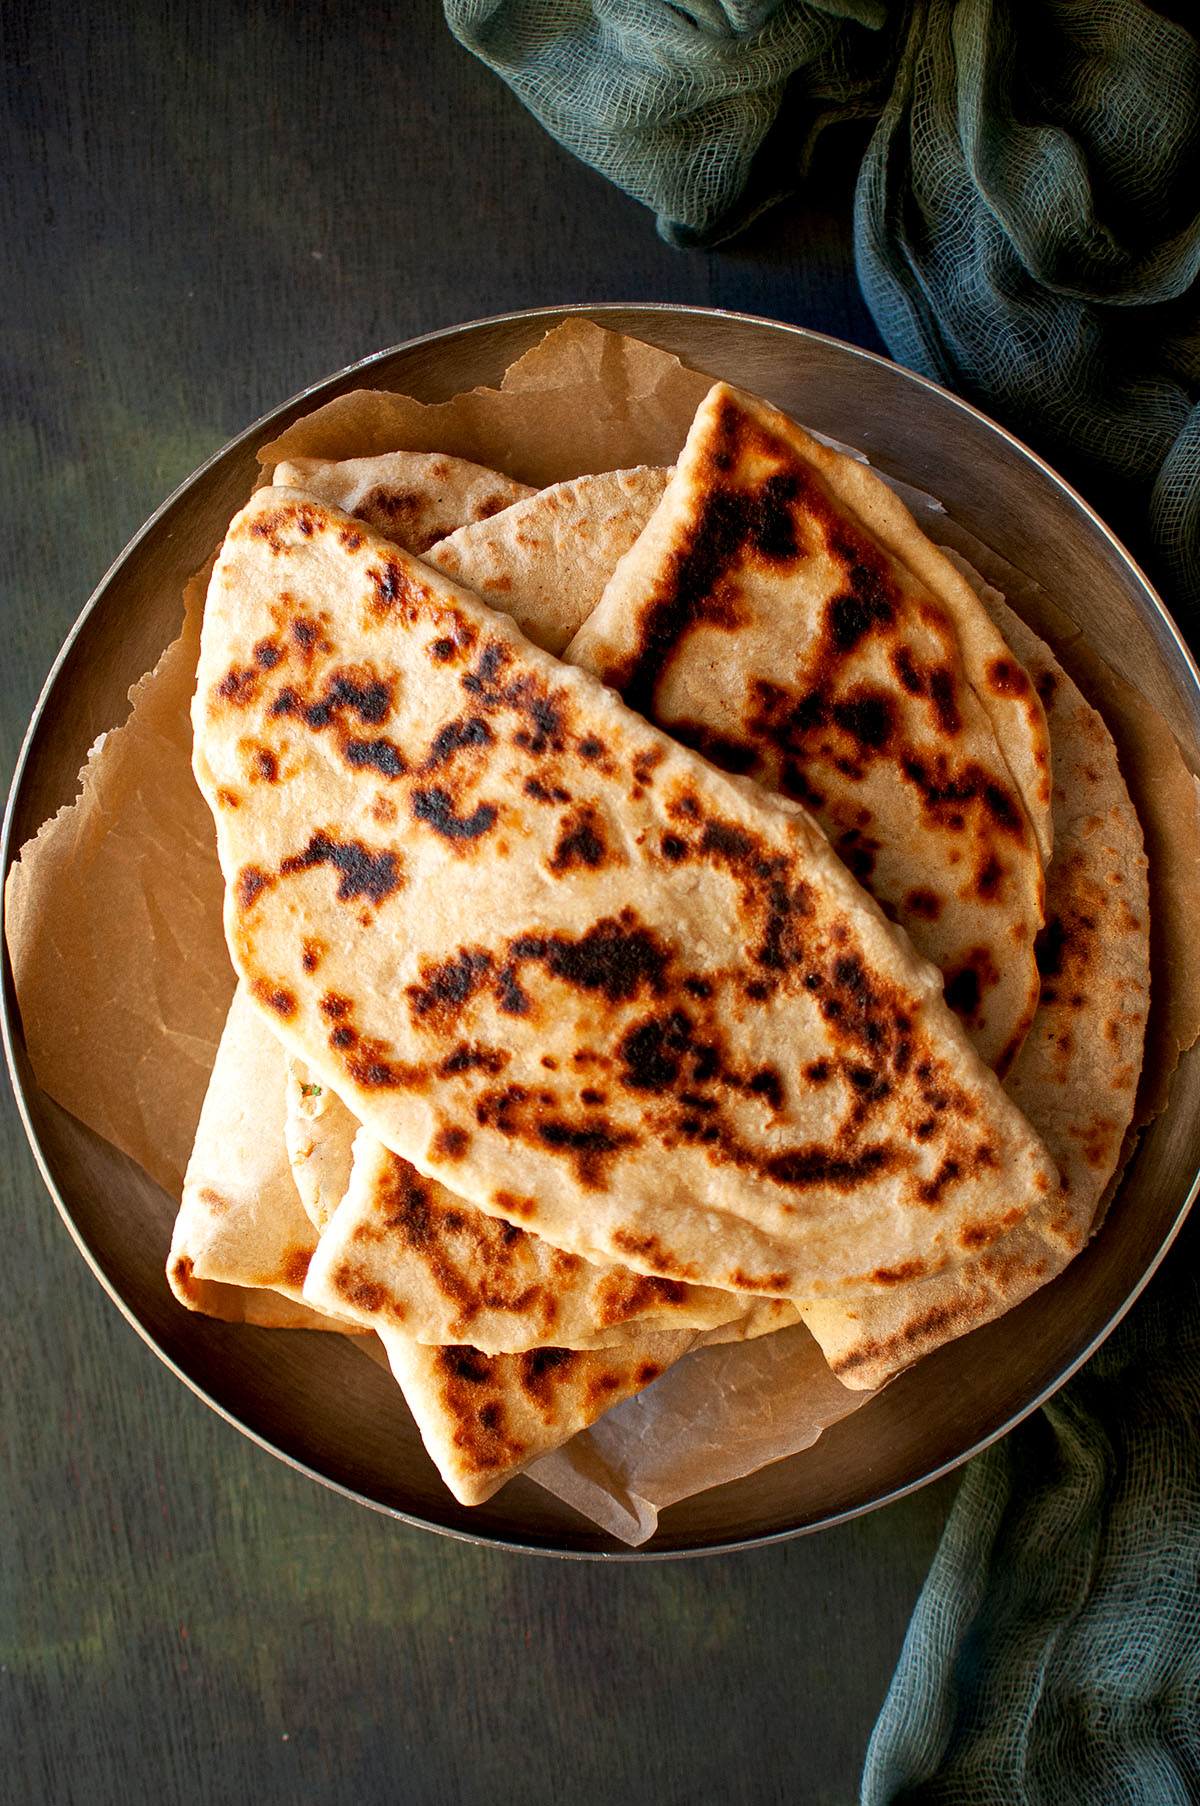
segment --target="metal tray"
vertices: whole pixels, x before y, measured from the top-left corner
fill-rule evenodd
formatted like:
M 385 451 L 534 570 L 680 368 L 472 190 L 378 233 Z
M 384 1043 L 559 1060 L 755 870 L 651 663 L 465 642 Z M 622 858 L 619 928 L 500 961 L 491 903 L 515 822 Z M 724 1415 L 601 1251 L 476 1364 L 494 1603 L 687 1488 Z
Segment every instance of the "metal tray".
M 630 1552 L 523 1477 L 473 1511 L 457 1505 L 438 1479 L 394 1383 L 349 1346 L 299 1333 L 256 1332 L 189 1315 L 172 1300 L 162 1274 L 175 1206 L 141 1170 L 43 1096 L 30 1072 L 5 958 L 4 1042 L 28 1133 L 50 1191 L 84 1255 L 125 1315 L 171 1368 L 232 1424 L 301 1470 L 385 1513 L 468 1539 L 571 1556 L 635 1559 L 735 1548 L 795 1535 L 871 1509 L 946 1472 L 1031 1411 L 1084 1361 L 1133 1301 L 1172 1240 L 1197 1188 L 1200 1154 L 1200 1048 L 1180 1064 L 1169 1109 L 1144 1135 L 1098 1238 L 1054 1284 L 999 1321 L 930 1356 L 801 1454 L 669 1508 L 650 1544 Z M 47 681 L 17 766 L 5 826 L 4 869 L 46 818 L 75 795 L 79 770 L 97 733 L 124 718 L 127 692 L 175 633 L 182 584 L 209 556 L 258 475 L 254 448 L 330 397 L 355 387 L 393 388 L 432 402 L 478 384 L 497 383 L 508 365 L 570 311 L 672 350 L 688 363 L 769 397 L 813 428 L 862 448 L 880 470 L 936 495 L 958 521 L 1070 607 L 1096 650 L 1162 712 L 1194 768 L 1200 766 L 1200 676 L 1171 620 L 1128 554 L 1074 492 L 1019 443 L 965 403 L 883 359 L 819 334 L 736 314 L 666 307 L 606 306 L 529 312 L 454 328 L 375 355 L 294 398 L 229 444 L 162 505 L 110 570 L 80 616 Z

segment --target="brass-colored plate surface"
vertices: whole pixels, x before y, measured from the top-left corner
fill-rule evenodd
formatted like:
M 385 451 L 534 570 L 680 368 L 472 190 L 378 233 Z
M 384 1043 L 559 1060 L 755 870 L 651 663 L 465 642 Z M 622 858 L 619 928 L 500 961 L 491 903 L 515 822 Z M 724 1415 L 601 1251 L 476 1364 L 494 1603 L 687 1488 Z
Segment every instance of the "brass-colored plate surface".
M 28 1069 L 6 961 L 3 1023 L 9 1060 L 28 1132 L 52 1195 L 93 1269 L 133 1324 L 173 1369 L 229 1421 L 297 1467 L 381 1510 L 455 1535 L 572 1556 L 672 1556 L 783 1538 L 871 1509 L 949 1469 L 1029 1412 L 1080 1364 L 1122 1315 L 1169 1245 L 1193 1197 L 1200 1167 L 1200 1049 L 1180 1063 L 1169 1109 L 1143 1136 L 1099 1237 L 1058 1281 L 1005 1318 L 932 1355 L 800 1455 L 669 1508 L 644 1551 L 626 1551 L 526 1479 L 514 1480 L 483 1508 L 460 1508 L 439 1481 L 394 1384 L 349 1346 L 304 1334 L 256 1331 L 191 1316 L 174 1305 L 163 1276 L 174 1205 L 138 1168 L 44 1097 Z M 1194 770 L 1200 767 L 1200 677 L 1175 627 L 1129 556 L 1080 499 L 1023 446 L 967 405 L 887 361 L 819 334 L 733 314 L 672 308 L 611 306 L 574 310 L 678 353 L 686 362 L 767 396 L 810 426 L 864 449 L 877 467 L 939 497 L 951 515 L 1045 588 L 1075 616 L 1098 652 L 1162 712 Z M 32 721 L 9 801 L 3 866 L 54 810 L 75 797 L 79 770 L 96 735 L 125 716 L 127 692 L 177 631 L 183 582 L 207 560 L 257 476 L 256 446 L 333 395 L 355 387 L 391 387 L 431 401 L 499 379 L 507 366 L 570 310 L 553 309 L 467 325 L 378 354 L 293 399 L 210 459 L 150 520 L 101 582 L 61 652 Z

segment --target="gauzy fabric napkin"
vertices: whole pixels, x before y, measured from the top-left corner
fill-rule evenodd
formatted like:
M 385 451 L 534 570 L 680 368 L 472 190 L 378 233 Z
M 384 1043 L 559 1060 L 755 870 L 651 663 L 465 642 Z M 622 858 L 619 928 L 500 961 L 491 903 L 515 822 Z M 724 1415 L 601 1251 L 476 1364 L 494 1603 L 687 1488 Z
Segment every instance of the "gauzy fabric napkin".
M 1024 1424 L 969 1465 L 916 1613 L 868 1755 L 862 1806 L 904 1801 L 939 1806 L 1112 1806 L 1113 1801 L 1184 1806 L 1200 1797 L 1200 1231 L 1194 1214 L 1175 1251 L 1136 1306 L 1078 1377 Z
M 1200 633 L 1200 55 L 1189 9 L 1123 0 L 909 0 L 444 0 L 455 35 L 502 75 L 556 138 L 657 212 L 661 234 L 681 247 L 713 244 L 800 183 L 818 132 L 835 119 L 869 115 L 877 120 L 858 178 L 855 226 L 859 280 L 884 339 L 897 359 L 973 400 L 1064 470 L 1140 555 L 1185 629 Z M 1015 1433 L 971 1464 L 924 1591 L 867 1761 L 864 1806 L 903 1800 L 969 1805 L 1200 1799 L 1200 1606 L 1200 1286 L 1195 1278 L 1200 1230 L 1193 1226 L 1143 1300 L 1077 1379 Z
M 1200 131 L 1200 52 L 1189 8 L 1120 0 L 820 0 L 444 0 L 451 30 L 502 76 L 558 140 L 656 212 L 662 235 L 679 246 L 713 245 L 802 181 L 817 135 L 835 120 L 869 116 L 877 121 L 858 178 L 855 229 L 859 283 L 893 356 L 972 400 L 1024 437 L 1079 486 L 1140 555 L 1179 616 L 1200 623 Z

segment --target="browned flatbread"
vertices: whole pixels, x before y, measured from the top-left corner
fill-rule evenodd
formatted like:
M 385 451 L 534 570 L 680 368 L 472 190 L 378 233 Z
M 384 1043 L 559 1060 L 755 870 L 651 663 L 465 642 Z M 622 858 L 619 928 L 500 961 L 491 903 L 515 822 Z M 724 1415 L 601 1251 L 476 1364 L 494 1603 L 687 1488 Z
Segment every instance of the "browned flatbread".
M 1042 923 L 1042 851 L 1050 846 L 1047 726 L 1035 690 L 960 574 L 931 547 L 900 503 L 868 468 L 819 442 L 765 403 L 718 384 L 702 404 L 659 508 L 564 654 L 619 690 L 628 703 L 729 770 L 749 774 L 811 808 L 850 868 L 947 978 L 947 995 L 984 1059 L 1002 1072 L 1010 1065 L 1032 1019 L 1039 989 L 1033 942 Z
M 596 1267 L 477 1211 L 392 1155 L 363 1131 L 355 1193 L 335 1233 L 326 1239 L 320 1271 L 307 1280 L 311 1302 L 372 1328 L 379 1318 L 431 1344 L 470 1341 L 484 1352 L 506 1352 L 555 1343 L 572 1347 L 605 1346 L 629 1340 L 649 1327 L 758 1326 L 778 1319 L 760 1310 L 749 1318 L 747 1297 L 649 1277 L 615 1265 Z M 568 553 L 587 579 L 570 584 L 571 608 L 584 613 L 593 605 L 619 556 L 640 530 L 665 485 L 667 472 L 645 469 L 590 476 L 528 498 L 490 521 L 476 516 L 498 493 L 491 474 L 455 459 L 398 454 L 337 464 L 308 460 L 281 466 L 278 473 L 289 485 L 303 478 L 324 496 L 353 504 L 399 544 L 422 545 L 431 517 L 444 525 L 450 509 L 469 520 L 461 534 L 489 537 L 442 540 L 456 560 L 513 590 L 509 571 L 530 594 L 529 607 L 542 634 L 561 608 Z M 287 1149 L 301 1204 L 320 1233 L 350 1188 L 356 1122 L 334 1091 L 293 1057 L 287 1061 Z M 283 1214 L 295 1207 L 267 1141 L 256 1150 L 267 1218 L 278 1188 L 287 1193 Z M 273 1098 L 282 1055 L 259 1030 L 265 1102 Z M 249 1250 L 227 1245 L 228 1259 L 253 1262 Z M 564 644 L 578 619 L 556 633 Z M 266 1305 L 251 1292 L 252 1307 L 261 1314 Z M 396 1221 L 401 1193 L 410 1206 Z M 419 1234 L 412 1206 L 422 1203 Z M 213 1081 L 219 1089 L 226 1055 Z
M 464 524 L 483 521 L 534 493 L 529 487 L 495 471 L 445 454 L 398 451 L 370 457 L 331 462 L 312 458 L 295 458 L 278 464 L 272 480 L 276 486 L 298 488 L 315 493 L 363 521 L 407 550 L 420 553 Z
M 487 1356 L 470 1347 L 429 1347 L 385 1327 L 380 1332 L 391 1366 L 431 1456 L 454 1496 L 467 1506 L 485 1502 L 506 1481 L 567 1440 L 624 1399 L 644 1389 L 695 1343 L 691 1332 L 653 1334 L 633 1348 L 578 1351 L 538 1348 L 527 1353 Z
M 488 520 L 463 527 L 425 552 L 428 561 L 514 619 L 532 643 L 558 655 L 596 605 L 616 565 L 638 538 L 659 500 L 671 472 L 665 469 L 641 467 L 583 476 L 538 492 Z
M 970 573 L 1009 643 L 1034 679 L 1048 714 L 1052 741 L 1055 855 L 1048 872 L 1047 925 L 1040 944 L 1041 996 L 1035 1021 L 1004 1087 L 1042 1135 L 1062 1174 L 1063 1191 L 976 1259 L 844 1309 L 826 1304 L 802 1304 L 802 1314 L 838 1377 L 850 1387 L 873 1388 L 935 1347 L 998 1316 L 1059 1273 L 1085 1242 L 1118 1160 L 1133 1113 L 1149 1006 L 1149 901 L 1141 831 L 1106 727 L 1047 648 L 974 573 Z
M 976 1057 L 940 996 L 940 977 L 897 938 L 802 809 L 719 773 L 626 710 L 612 693 L 534 649 L 509 622 L 339 512 L 293 492 L 261 491 L 232 525 L 210 587 L 194 715 L 197 775 L 217 821 L 233 960 L 287 1045 L 327 1077 L 377 1138 L 476 1203 L 578 1253 L 701 1284 L 794 1297 L 845 1296 L 936 1268 L 999 1237 L 1058 1182 L 1042 1146 Z
M 303 1301 L 298 1294 L 318 1241 L 299 1203 L 283 1141 L 283 1056 L 268 1023 L 238 987 L 220 1044 L 176 1223 L 168 1275 L 174 1293 L 190 1310 L 258 1327 L 342 1330 L 374 1343 L 367 1324 Z M 615 1403 L 646 1386 L 697 1340 L 697 1331 L 627 1325 L 623 1347 L 585 1356 L 545 1347 L 523 1354 L 490 1356 L 468 1348 L 423 1348 L 393 1321 L 380 1320 L 389 1362 L 448 1485 L 465 1503 L 478 1503 L 540 1455 L 557 1447 Z M 767 1310 L 751 1311 L 740 1333 L 765 1334 L 780 1307 L 763 1300 Z M 499 1261 L 486 1279 L 500 1288 L 512 1268 Z M 501 1236 L 505 1226 L 467 1211 Z M 644 1293 L 661 1285 L 665 1282 L 640 1279 Z
M 542 1348 L 516 1354 L 485 1355 L 471 1347 L 436 1347 L 423 1344 L 384 1324 L 379 1336 L 428 1450 L 455 1497 L 467 1505 L 482 1503 L 510 1478 L 567 1441 L 625 1399 L 644 1390 L 693 1348 L 764 1335 L 796 1323 L 795 1309 L 785 1301 L 761 1299 L 740 1321 L 704 1332 L 645 1332 L 619 1347 L 588 1351 Z
M 537 1347 L 591 1348 L 616 1346 L 658 1329 L 709 1329 L 743 1319 L 756 1301 L 746 1295 L 647 1276 L 614 1264 L 599 1265 L 560 1250 L 528 1232 L 478 1210 L 388 1150 L 364 1129 L 358 1131 L 349 1186 L 314 1256 L 306 1278 L 305 1297 L 320 1308 L 346 1314 L 370 1329 L 395 1328 L 417 1341 L 438 1345 L 467 1343 L 484 1353 L 514 1353 Z

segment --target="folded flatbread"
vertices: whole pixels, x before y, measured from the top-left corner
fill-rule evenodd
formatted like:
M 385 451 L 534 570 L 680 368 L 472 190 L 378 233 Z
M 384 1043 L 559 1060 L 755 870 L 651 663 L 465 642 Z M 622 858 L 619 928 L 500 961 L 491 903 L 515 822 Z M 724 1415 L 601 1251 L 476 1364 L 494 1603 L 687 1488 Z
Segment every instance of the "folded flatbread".
M 471 1347 L 430 1347 L 385 1327 L 380 1333 L 390 1363 L 429 1452 L 450 1490 L 464 1505 L 479 1505 L 537 1458 L 557 1448 L 624 1399 L 644 1389 L 693 1346 L 697 1337 L 689 1331 L 650 1335 L 633 1347 L 590 1352 L 543 1348 L 520 1354 L 486 1355 Z
M 392 1321 L 420 1340 L 436 1344 L 468 1342 L 486 1352 L 509 1352 L 540 1345 L 611 1346 L 656 1321 L 706 1330 L 722 1325 L 729 1340 L 766 1332 L 796 1320 L 795 1308 L 751 1298 L 642 1275 L 616 1265 L 584 1262 L 482 1213 L 393 1155 L 363 1131 L 356 1164 L 351 1157 L 358 1124 L 328 1085 L 323 1086 L 294 1055 L 288 1062 L 288 1147 L 301 1200 L 320 1231 L 349 1190 L 354 1163 L 354 1192 L 306 1282 L 311 1300 L 349 1311 L 365 1324 Z M 470 522 L 423 552 L 425 558 L 511 616 L 534 643 L 558 654 L 598 600 L 615 567 L 649 520 L 671 473 L 667 469 L 642 467 L 582 476 L 527 496 L 497 514 Z M 398 544 L 413 545 L 407 522 L 385 499 L 401 466 L 378 459 L 356 460 L 351 468 L 310 459 L 278 467 L 289 483 L 303 482 L 313 494 L 332 502 L 369 492 L 376 526 Z M 410 488 L 421 474 L 410 465 L 402 474 Z M 413 1206 L 420 1201 L 420 1232 L 414 1233 Z
M 301 1204 L 284 1155 L 285 1100 L 283 1063 L 270 1027 L 239 985 L 223 1032 L 186 1174 L 167 1267 L 169 1285 L 182 1304 L 205 1315 L 262 1326 L 355 1330 L 359 1327 L 337 1312 L 320 1309 L 303 1300 L 302 1287 L 318 1237 Z
M 706 1329 L 730 1324 L 729 1337 L 763 1332 L 789 1316 L 779 1305 L 749 1313 L 752 1299 L 648 1276 L 611 1264 L 599 1268 L 482 1213 L 426 1179 L 362 1130 L 354 1194 L 309 1281 L 310 1301 L 371 1328 L 383 1320 L 428 1343 L 471 1342 L 485 1352 L 518 1351 L 533 1346 L 608 1346 L 643 1332 L 641 1324 Z M 451 514 L 471 523 L 441 544 L 473 580 L 500 586 L 515 613 L 526 591 L 535 630 L 563 645 L 652 511 L 669 473 L 646 468 L 582 478 L 527 498 L 490 520 L 485 517 L 509 481 L 456 459 L 399 453 L 341 463 L 309 459 L 278 466 L 277 477 L 289 485 L 306 480 L 325 498 L 352 505 L 398 544 L 423 547 L 432 519 L 443 525 Z M 293 1056 L 287 1062 L 287 1149 L 300 1201 L 317 1232 L 323 1231 L 350 1188 L 357 1122 L 334 1091 Z M 258 1055 L 272 1066 L 265 1089 L 273 1093 L 282 1052 L 260 1033 Z M 576 619 L 556 628 L 568 592 Z M 223 1059 L 213 1084 L 221 1088 Z M 251 1078 L 243 1102 L 256 1091 Z
M 615 1263 L 599 1265 L 555 1248 L 535 1235 L 477 1209 L 391 1152 L 360 1125 L 329 1085 L 315 1078 L 302 1060 L 288 1056 L 286 1145 L 300 1200 L 321 1237 L 304 1283 L 308 1302 L 376 1330 L 387 1324 L 429 1345 L 468 1343 L 486 1353 L 517 1352 L 537 1346 L 612 1347 L 655 1328 L 726 1329 L 726 1339 L 745 1339 L 799 1319 L 793 1306 L 636 1273 Z M 277 1044 L 263 1055 L 283 1062 L 285 1053 Z
M 307 1274 L 305 1297 L 320 1308 L 350 1316 L 369 1329 L 399 1328 L 413 1340 L 436 1345 L 467 1343 L 484 1353 L 512 1353 L 538 1347 L 589 1348 L 617 1346 L 657 1329 L 707 1329 L 741 1320 L 757 1301 L 746 1295 L 647 1276 L 613 1264 L 599 1265 L 557 1249 L 535 1235 L 477 1209 L 388 1150 L 366 1130 L 357 1131 L 350 1185 L 322 1239 Z
M 851 1387 L 873 1388 L 931 1349 L 1002 1314 L 1060 1272 L 1086 1241 L 1117 1165 L 1134 1110 L 1149 1006 L 1149 899 L 1141 832 L 1107 728 L 1044 644 L 965 566 L 1012 648 L 1032 677 L 1047 711 L 1053 748 L 1054 858 L 1048 870 L 1046 927 L 1038 945 L 1043 987 L 1034 1023 L 1005 1082 L 1006 1091 L 1043 1137 L 1062 1175 L 1062 1190 L 977 1258 L 846 1307 L 822 1303 L 803 1304 L 800 1311 L 838 1378 Z
M 307 458 L 289 459 L 277 465 L 272 480 L 277 487 L 297 487 L 316 493 L 409 550 L 420 553 L 466 523 L 483 521 L 534 493 L 528 486 L 480 465 L 444 454 L 397 451 L 370 457 L 336 461 Z
M 996 1240 L 1059 1182 L 1042 1145 L 974 1053 L 941 996 L 941 976 L 913 954 L 841 864 L 805 810 L 718 772 L 626 709 L 609 690 L 533 648 L 510 622 L 342 513 L 294 491 L 261 490 L 232 525 L 210 584 L 194 713 L 196 775 L 216 817 L 233 962 L 287 1045 L 330 1081 L 379 1140 L 475 1203 L 574 1252 L 705 1285 L 794 1297 L 850 1296 L 936 1269 Z
M 302 1301 L 299 1292 L 318 1240 L 295 1192 L 283 1139 L 283 1060 L 269 1024 L 238 987 L 221 1040 L 186 1180 L 168 1265 L 168 1279 L 180 1303 L 203 1314 L 259 1327 L 340 1330 L 373 1342 L 359 1323 Z M 452 1491 L 466 1503 L 478 1503 L 540 1455 L 557 1447 L 612 1406 L 649 1384 L 697 1341 L 697 1331 L 632 1330 L 621 1348 L 585 1355 L 545 1346 L 524 1354 L 489 1356 L 474 1349 L 422 1347 L 392 1321 L 379 1324 L 389 1362 L 429 1450 Z M 753 1334 L 774 1325 L 759 1311 Z
M 588 475 L 541 490 L 487 520 L 464 526 L 423 553 L 428 561 L 480 596 L 498 611 L 510 614 L 531 641 L 558 656 L 598 602 L 617 563 L 636 541 L 659 501 L 670 474 L 667 469 L 646 467 Z M 313 491 L 336 503 L 337 496 L 319 487 Z
M 868 467 L 825 445 L 763 402 L 718 383 L 701 406 L 660 506 L 564 654 L 619 690 L 629 704 L 721 765 L 798 799 L 815 814 L 850 868 L 946 977 L 946 993 L 984 1059 L 1002 1073 L 1010 1065 L 1031 1023 L 1039 989 L 1033 942 L 1042 924 L 1043 860 L 1051 846 L 1048 737 L 1037 692 L 960 573 L 924 537 L 900 502 Z

